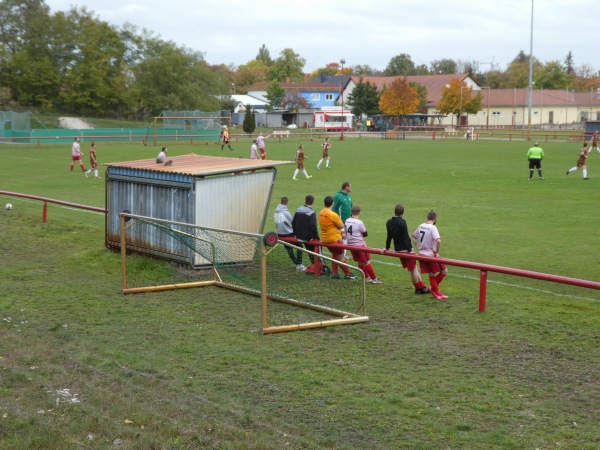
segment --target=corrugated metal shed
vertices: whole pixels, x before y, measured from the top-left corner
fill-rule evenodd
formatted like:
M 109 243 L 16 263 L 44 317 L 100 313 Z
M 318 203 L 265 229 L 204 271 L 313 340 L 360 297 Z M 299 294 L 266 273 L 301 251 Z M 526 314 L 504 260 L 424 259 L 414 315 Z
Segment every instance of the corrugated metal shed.
M 258 233 L 262 232 L 276 176 L 276 166 L 292 164 L 288 161 L 257 160 L 191 154 L 166 158 L 166 163 L 159 164 L 153 159 L 103 164 L 108 167 L 106 174 L 107 181 L 106 200 L 107 215 L 106 230 L 106 245 L 110 248 L 120 248 L 120 212 L 127 210 L 134 214 L 213 228 Z M 183 244 L 158 231 L 151 233 L 138 231 L 133 227 L 128 232 L 128 249 L 187 262 L 193 265 L 201 265 L 205 262 Z

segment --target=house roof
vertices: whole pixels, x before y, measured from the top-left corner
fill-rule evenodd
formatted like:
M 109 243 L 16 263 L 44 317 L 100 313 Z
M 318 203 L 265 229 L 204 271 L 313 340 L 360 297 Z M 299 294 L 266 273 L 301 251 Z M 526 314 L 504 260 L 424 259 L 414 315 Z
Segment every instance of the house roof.
M 231 95 L 232 100 L 235 102 L 243 104 L 244 106 L 248 105 L 253 106 L 263 106 L 267 105 L 267 102 L 265 101 L 249 95 Z
M 479 87 L 475 81 L 467 74 L 439 74 L 435 75 L 425 75 L 407 76 L 406 78 L 409 83 L 414 82 L 422 85 L 426 88 L 427 94 L 427 103 L 434 104 L 440 101 L 442 89 L 454 79 L 458 78 L 460 80 L 466 82 L 468 86 L 472 85 L 475 87 Z M 402 76 L 362 76 L 363 83 L 369 82 L 375 86 L 379 92 L 399 78 L 405 78 Z M 352 80 L 356 85 L 360 82 L 361 77 L 352 75 Z
M 596 108 L 600 106 L 600 99 L 597 93 L 583 92 L 573 92 L 566 90 L 549 90 L 534 89 L 532 92 L 532 106 L 537 108 L 541 106 L 546 107 L 556 106 L 573 107 L 578 106 L 584 108 L 588 106 Z M 487 99 L 489 94 L 489 106 L 504 107 L 509 107 L 516 106 L 521 107 L 529 104 L 529 88 L 514 88 L 512 89 L 490 89 L 488 94 L 488 89 L 483 89 L 479 91 L 482 95 L 484 108 L 488 103 Z
M 275 166 L 293 164 L 293 162 L 287 161 L 265 160 L 256 160 L 245 158 L 238 158 L 218 157 L 202 155 L 191 154 L 170 157 L 167 155 L 166 162 L 173 161 L 168 166 L 163 163 L 156 163 L 156 159 L 150 159 L 122 162 L 105 163 L 104 166 L 131 169 L 135 169 L 161 173 L 171 173 L 196 176 L 203 176 L 214 175 L 260 169 L 261 168 L 272 168 Z

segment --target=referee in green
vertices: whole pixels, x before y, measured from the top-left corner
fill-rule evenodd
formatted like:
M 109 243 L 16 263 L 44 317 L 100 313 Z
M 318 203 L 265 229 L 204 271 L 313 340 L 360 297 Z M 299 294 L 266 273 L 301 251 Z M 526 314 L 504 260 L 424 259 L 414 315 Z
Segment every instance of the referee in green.
M 544 156 L 543 148 L 539 147 L 538 142 L 535 142 L 533 147 L 529 149 L 527 154 L 527 158 L 529 162 L 529 180 L 532 180 L 534 169 L 537 168 L 539 179 L 543 181 L 541 162 Z

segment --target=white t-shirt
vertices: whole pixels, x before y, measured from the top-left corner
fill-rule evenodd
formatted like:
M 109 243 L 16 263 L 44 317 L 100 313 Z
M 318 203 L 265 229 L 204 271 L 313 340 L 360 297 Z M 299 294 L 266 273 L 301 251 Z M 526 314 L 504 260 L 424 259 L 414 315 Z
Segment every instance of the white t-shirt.
M 81 154 L 80 150 L 80 146 L 79 142 L 74 141 L 72 145 L 72 155 L 74 156 L 78 156 Z
M 263 149 L 265 148 L 264 136 L 260 135 L 256 138 L 256 139 L 258 146 L 258 148 Z
M 250 158 L 253 159 L 258 159 L 258 150 L 256 144 L 253 143 L 251 146 L 251 151 Z
M 412 236 L 416 240 L 418 249 L 420 254 L 427 256 L 434 256 L 436 248 L 436 242 L 441 239 L 439 232 L 436 226 L 432 224 L 423 223 L 416 229 Z
M 345 224 L 346 230 L 346 239 L 348 245 L 362 246 L 366 246 L 364 238 L 364 234 L 367 233 L 367 229 L 362 221 L 356 218 L 351 217 L 346 220 Z

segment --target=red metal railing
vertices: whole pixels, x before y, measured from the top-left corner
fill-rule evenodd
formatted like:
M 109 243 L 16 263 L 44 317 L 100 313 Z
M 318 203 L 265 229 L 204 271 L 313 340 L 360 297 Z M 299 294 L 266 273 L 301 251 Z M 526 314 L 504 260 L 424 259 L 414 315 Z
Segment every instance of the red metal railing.
M 47 204 L 50 203 L 57 204 L 74 208 L 104 213 L 104 214 L 108 211 L 104 208 L 96 207 L 74 203 L 59 200 L 37 196 L 32 195 L 0 190 L 0 195 L 5 195 L 18 197 L 45 202 L 43 204 L 42 221 L 45 222 L 47 221 Z
M 577 286 L 592 289 L 600 290 L 600 282 L 591 281 L 544 273 L 506 267 L 472 262 L 438 257 L 432 257 L 415 254 L 396 252 L 378 248 L 364 247 L 359 247 L 342 244 L 325 244 L 320 241 L 313 240 L 307 243 L 316 247 L 322 247 L 362 251 L 374 254 L 379 254 L 387 256 L 418 260 L 431 261 L 442 263 L 447 265 L 479 270 L 480 276 L 479 312 L 485 312 L 486 307 L 487 279 L 488 272 L 492 272 L 553 282 Z M 278 239 L 294 244 L 298 244 L 300 242 L 294 238 L 284 237 Z

